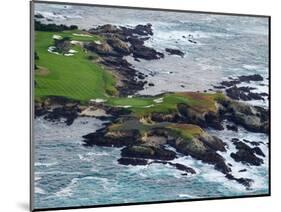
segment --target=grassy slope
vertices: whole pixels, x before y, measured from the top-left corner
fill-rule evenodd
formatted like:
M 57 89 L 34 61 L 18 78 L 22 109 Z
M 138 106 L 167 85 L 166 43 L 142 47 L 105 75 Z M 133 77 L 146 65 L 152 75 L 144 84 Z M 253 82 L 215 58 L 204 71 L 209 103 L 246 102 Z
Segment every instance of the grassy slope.
M 73 33 L 83 33 L 78 31 L 68 31 L 64 32 L 36 32 L 35 37 L 35 50 L 39 56 L 39 60 L 36 60 L 36 66 L 43 67 L 48 70 L 48 74 L 43 75 L 35 74 L 36 85 L 35 94 L 36 97 L 41 97 L 53 95 L 66 97 L 78 100 L 86 101 L 93 98 L 104 98 L 108 96 L 106 92 L 113 93 L 116 91 L 115 87 L 115 80 L 113 76 L 99 65 L 95 64 L 88 60 L 86 52 L 79 46 L 73 46 L 72 49 L 79 51 L 73 55 L 75 56 L 67 56 L 52 54 L 47 51 L 48 47 L 53 45 L 53 40 L 52 36 L 55 34 L 63 37 L 68 36 L 73 40 L 82 41 L 97 40 L 97 37 L 90 37 L 74 36 Z
M 79 51 L 72 56 L 67 56 L 52 54 L 47 51 L 48 47 L 52 46 L 54 42 L 52 38 L 54 34 L 64 37 L 70 37 L 71 40 L 82 41 L 91 41 L 102 40 L 102 38 L 94 36 L 90 37 L 86 36 L 75 36 L 74 33 L 80 34 L 85 32 L 74 30 L 76 31 L 54 32 L 36 32 L 35 37 L 35 49 L 40 59 L 35 61 L 38 68 L 40 69 L 35 71 L 35 75 L 36 85 L 35 94 L 37 98 L 48 96 L 62 96 L 86 102 L 90 99 L 98 98 L 102 98 L 106 100 L 106 104 L 115 107 L 127 107 L 131 111 L 133 116 L 139 118 L 147 116 L 154 112 L 167 113 L 167 114 L 175 112 L 178 104 L 183 103 L 187 105 L 197 112 L 202 113 L 216 110 L 216 102 L 224 98 L 224 95 L 219 93 L 215 94 L 210 94 L 190 92 L 167 93 L 156 97 L 134 97 L 130 98 L 122 97 L 115 97 L 111 94 L 117 93 L 115 87 L 116 81 L 113 75 L 111 74 L 98 64 L 92 62 L 86 57 L 88 56 L 84 49 L 78 45 L 72 46 L 72 49 Z M 112 131 L 136 129 L 143 135 L 154 128 L 162 127 L 167 129 L 176 135 L 189 140 L 193 137 L 202 134 L 204 131 L 198 126 L 190 124 L 174 124 L 166 122 L 160 123 L 141 123 L 138 119 L 134 120 L 112 124 L 108 129 Z
M 212 94 L 208 94 L 192 92 L 180 92 L 178 93 L 170 93 L 164 94 L 159 97 L 144 97 L 122 98 L 110 98 L 106 104 L 113 106 L 120 106 L 118 107 L 126 106 L 130 106 L 128 109 L 132 111 L 135 115 L 139 117 L 146 116 L 154 112 L 167 113 L 171 113 L 177 110 L 177 106 L 180 102 L 188 105 L 198 112 L 202 113 L 210 111 L 216 111 L 216 101 L 224 97 L 224 95 L 220 93 Z M 158 103 L 153 100 L 161 99 L 159 98 L 163 98 L 163 102 Z

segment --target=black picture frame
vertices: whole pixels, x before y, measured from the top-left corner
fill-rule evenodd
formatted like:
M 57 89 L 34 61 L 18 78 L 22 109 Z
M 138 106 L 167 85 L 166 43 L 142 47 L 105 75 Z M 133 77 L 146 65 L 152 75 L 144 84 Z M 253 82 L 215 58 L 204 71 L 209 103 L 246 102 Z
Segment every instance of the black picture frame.
M 239 199 L 243 198 L 266 197 L 271 196 L 271 15 L 246 14 L 236 13 L 219 12 L 203 11 L 183 10 L 171 9 L 158 8 L 136 7 L 127 6 L 107 5 L 97 4 L 81 3 L 65 2 L 33 0 L 28 3 L 30 3 L 30 50 L 29 48 L 30 56 L 30 112 L 30 144 L 30 188 L 30 211 L 49 211 L 56 210 L 79 209 L 122 206 L 141 205 L 171 203 L 189 202 L 211 200 Z M 269 151 L 268 156 L 268 172 L 268 176 L 269 180 L 268 185 L 268 193 L 263 194 L 251 195 L 234 196 L 220 197 L 200 198 L 196 199 L 176 200 L 153 201 L 149 202 L 124 203 L 112 204 L 95 205 L 81 206 L 65 207 L 43 208 L 34 208 L 33 202 L 34 188 L 34 156 L 33 131 L 34 109 L 34 80 L 33 76 L 34 58 L 33 52 L 34 48 L 34 4 L 38 3 L 51 4 L 65 5 L 86 6 L 90 6 L 106 8 L 132 9 L 141 10 L 163 11 L 167 12 L 190 13 L 206 14 L 221 15 L 238 16 L 253 17 L 260 17 L 268 19 L 268 57 L 269 93 L 268 99 L 269 105 L 268 104 L 269 114 L 269 132 L 268 136 L 269 140 L 268 147 Z

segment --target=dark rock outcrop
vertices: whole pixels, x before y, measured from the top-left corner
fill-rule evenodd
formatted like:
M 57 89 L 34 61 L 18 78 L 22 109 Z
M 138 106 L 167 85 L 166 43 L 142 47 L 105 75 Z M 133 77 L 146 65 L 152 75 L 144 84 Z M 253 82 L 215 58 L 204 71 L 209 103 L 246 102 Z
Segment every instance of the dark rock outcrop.
M 130 54 L 130 50 L 128 44 L 125 42 L 116 37 L 111 38 L 107 39 L 107 43 L 117 52 L 121 54 L 126 55 Z
M 55 51 L 60 53 L 65 54 L 69 52 L 71 46 L 70 39 L 69 37 L 65 37 L 61 39 L 54 39 Z
M 230 155 L 235 161 L 244 163 L 257 166 L 261 165 L 263 162 L 263 160 L 255 155 L 255 154 L 264 156 L 264 155 L 260 148 L 257 147 L 253 148 L 252 148 L 240 141 L 236 141 L 234 142 L 233 142 L 235 146 L 238 151 L 235 153 L 231 153 L 231 155 Z
M 180 138 L 178 138 L 174 140 L 170 140 L 169 143 L 172 146 L 179 152 L 186 155 L 189 155 L 197 159 L 207 163 L 215 165 L 215 168 L 223 173 L 228 173 L 232 170 L 225 164 L 225 159 L 220 155 L 213 149 L 208 146 L 202 141 L 197 138 L 193 138 L 189 140 L 186 140 L 179 137 Z
M 163 148 L 159 147 L 142 145 L 135 145 L 131 146 L 128 146 L 121 150 L 121 156 L 124 157 L 144 158 L 148 159 L 167 160 L 172 160 L 176 158 L 176 153 L 170 150 L 167 150 Z
M 241 82 L 245 82 L 256 81 L 262 81 L 263 79 L 263 77 L 261 75 L 257 74 L 252 74 L 254 75 L 240 76 L 238 77 Z
M 233 131 L 238 132 L 238 127 L 234 125 L 226 125 L 226 127 L 228 130 L 232 130 Z
M 69 106 L 71 107 L 65 106 L 60 106 L 55 108 L 50 111 L 49 110 L 43 118 L 49 121 L 61 121 L 62 119 L 66 119 L 65 120 L 64 122 L 68 125 L 71 125 L 76 118 L 78 117 L 78 112 L 79 114 L 80 110 L 77 106 Z
M 165 51 L 169 53 L 171 55 L 177 55 L 183 57 L 184 55 L 184 53 L 178 49 L 166 48 Z
M 136 130 L 124 131 L 108 132 L 106 128 L 97 131 L 93 133 L 89 133 L 89 134 L 83 136 L 84 140 L 83 141 L 85 146 L 91 146 L 95 145 L 100 146 L 120 147 L 132 145 L 137 144 L 141 143 L 140 142 L 141 135 L 140 135 L 139 131 Z
M 269 117 L 268 110 L 265 109 L 260 107 L 254 106 L 249 105 L 244 103 L 238 102 L 231 100 L 226 100 L 222 102 L 221 101 L 223 108 L 224 106 L 224 112 L 223 116 L 230 121 L 234 122 L 235 124 L 243 126 L 243 127 L 252 132 L 259 132 L 268 134 L 269 132 Z
M 159 59 L 164 57 L 164 54 L 156 51 L 156 50 L 150 47 L 149 47 L 142 45 L 133 45 L 135 46 L 131 46 L 131 50 L 133 54 L 133 57 L 139 59 L 143 59 L 150 60 Z
M 35 24 L 34 26 L 36 31 L 38 31 L 59 32 L 66 30 L 74 30 L 79 28 L 75 25 L 72 25 L 68 26 L 61 24 L 62 25 L 58 25 L 51 23 L 53 24 L 46 24 L 39 22 L 41 21 L 35 20 Z
M 252 179 L 246 178 L 236 178 L 231 174 L 226 174 L 225 177 L 230 180 L 233 180 L 241 184 L 247 188 L 248 190 L 250 189 L 252 184 L 254 181 Z
M 84 44 L 84 48 L 85 48 L 100 55 L 107 56 L 116 56 L 118 55 L 113 49 L 107 42 L 95 43 L 97 42 L 89 42 Z
M 118 163 L 124 165 L 134 165 L 132 166 L 141 165 L 147 165 L 148 163 L 148 161 L 144 159 L 138 158 L 123 157 L 119 159 L 118 158 Z

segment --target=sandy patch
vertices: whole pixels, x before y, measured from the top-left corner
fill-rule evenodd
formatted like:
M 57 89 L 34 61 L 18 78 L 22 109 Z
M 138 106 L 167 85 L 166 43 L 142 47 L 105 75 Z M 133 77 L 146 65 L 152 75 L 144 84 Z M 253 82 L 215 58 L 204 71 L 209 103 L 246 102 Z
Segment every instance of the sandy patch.
M 73 33 L 72 35 L 76 36 L 85 37 L 93 37 L 91 35 L 87 34 L 81 34 Z
M 127 108 L 133 107 L 130 105 L 119 105 L 116 107 Z
M 82 46 L 83 44 L 83 42 L 81 41 L 71 40 L 70 43 L 74 45 L 78 45 Z
M 162 103 L 163 102 L 163 98 L 160 98 L 152 100 L 156 103 Z
M 108 116 L 108 114 L 106 114 L 106 111 L 102 109 L 96 109 L 93 107 L 89 107 L 85 109 L 79 114 L 81 116 L 94 117 Z
M 78 53 L 76 52 L 78 51 L 71 49 L 70 48 L 69 53 L 73 53 L 71 54 L 76 53 Z
M 55 39 L 59 40 L 62 39 L 62 36 L 54 34 L 52 38 Z
M 95 103 L 102 103 L 108 101 L 104 99 L 100 99 L 98 98 L 96 99 L 91 99 L 90 102 Z
M 36 75 L 43 76 L 47 76 L 50 72 L 47 68 L 40 66 L 39 65 L 37 70 L 36 68 L 35 71 Z
M 154 104 L 149 105 L 143 107 L 145 108 L 149 108 L 154 106 Z
M 65 56 L 73 56 L 75 54 L 67 53 L 65 54 L 63 55 Z
M 95 44 L 101 45 L 102 43 L 99 41 L 94 41 Z

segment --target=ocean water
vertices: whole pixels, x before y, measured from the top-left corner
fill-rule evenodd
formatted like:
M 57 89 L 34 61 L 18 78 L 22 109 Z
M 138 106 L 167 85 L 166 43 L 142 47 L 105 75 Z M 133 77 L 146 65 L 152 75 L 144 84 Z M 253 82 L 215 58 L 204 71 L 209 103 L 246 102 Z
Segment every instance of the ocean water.
M 34 121 L 35 171 L 35 191 L 34 200 L 36 208 L 79 206 L 183 199 L 193 199 L 209 197 L 221 197 L 268 193 L 268 136 L 258 133 L 251 133 L 242 128 L 236 133 L 232 131 L 218 131 L 207 129 L 209 133 L 218 136 L 228 144 L 228 149 L 226 153 L 220 153 L 232 166 L 234 177 L 246 177 L 255 180 L 251 190 L 247 190 L 238 183 L 226 179 L 223 174 L 215 170 L 212 165 L 208 165 L 187 156 L 180 155 L 174 162 L 185 164 L 195 169 L 197 174 L 183 177 L 182 172 L 168 165 L 156 164 L 145 166 L 125 166 L 119 165 L 116 160 L 120 158 L 120 149 L 107 147 L 83 147 L 82 136 L 101 128 L 105 122 L 97 119 L 81 117 L 75 120 L 72 126 L 66 126 L 62 123 L 51 123 L 39 117 Z M 97 25 L 110 23 L 118 25 L 129 26 L 151 23 L 155 34 L 144 44 L 165 53 L 164 59 L 151 61 L 142 60 L 138 62 L 128 55 L 127 59 L 138 70 L 149 75 L 147 80 L 156 86 L 148 87 L 138 93 L 152 95 L 169 91 L 200 91 L 207 90 L 228 77 L 253 74 L 261 74 L 264 78 L 264 82 L 250 83 L 250 86 L 257 88 L 257 92 L 268 92 L 268 23 L 266 18 L 260 18 L 183 13 L 163 12 L 76 6 L 55 5 L 36 3 L 35 11 L 54 21 L 42 20 L 51 23 L 75 24 L 82 28 L 87 29 Z M 245 165 L 235 162 L 229 155 L 236 149 L 229 140 L 237 138 L 263 142 L 260 147 L 265 154 L 264 164 L 258 167 Z M 186 54 L 182 57 L 166 54 L 164 48 L 178 48 Z M 250 104 L 268 107 L 268 100 L 264 101 L 251 101 Z M 190 43 L 187 38 L 191 34 L 197 44 Z M 238 171 L 247 168 L 247 173 Z
M 36 208 L 78 206 L 122 203 L 156 201 L 183 199 L 194 199 L 208 197 L 223 197 L 267 193 L 268 177 L 268 160 L 261 167 L 253 167 L 234 162 L 229 155 L 234 148 L 229 139 L 238 135 L 230 131 L 220 132 L 219 136 L 229 145 L 229 150 L 223 154 L 227 161 L 233 164 L 233 174 L 237 177 L 246 177 L 254 179 L 253 190 L 247 190 L 239 184 L 228 180 L 219 172 L 215 170 L 212 165 L 205 164 L 188 156 L 179 155 L 179 158 L 172 161 L 193 167 L 198 174 L 183 177 L 182 172 L 168 165 L 159 164 L 155 164 L 144 166 L 126 166 L 120 165 L 116 162 L 120 157 L 120 148 L 106 147 L 87 147 L 83 146 L 81 136 L 91 132 L 102 127 L 103 122 L 97 119 L 81 117 L 75 120 L 73 124 L 69 127 L 62 123 L 54 123 L 47 121 L 42 118 L 37 118 L 34 123 L 35 141 L 35 204 Z M 255 140 L 264 141 L 268 138 L 262 134 L 256 134 L 250 135 L 242 129 L 239 129 L 241 137 Z M 266 144 L 261 146 L 266 156 L 268 153 Z M 239 173 L 239 170 L 246 168 L 247 172 Z M 210 131 L 210 133 L 216 134 L 219 132 Z

